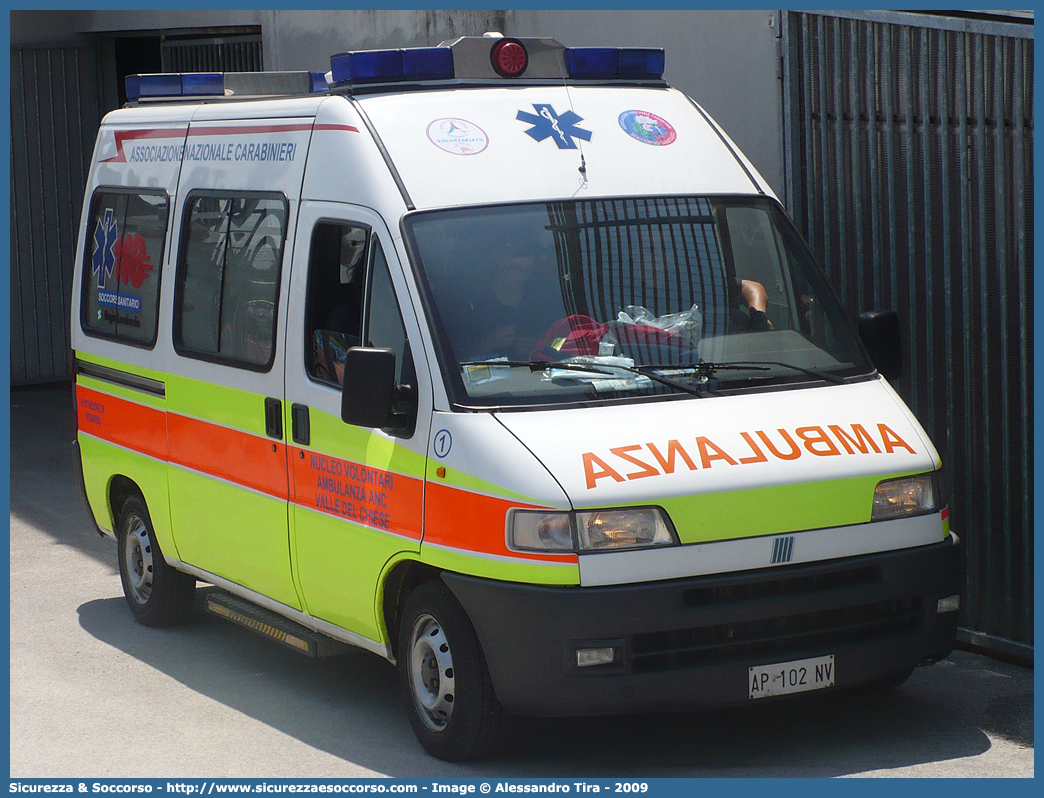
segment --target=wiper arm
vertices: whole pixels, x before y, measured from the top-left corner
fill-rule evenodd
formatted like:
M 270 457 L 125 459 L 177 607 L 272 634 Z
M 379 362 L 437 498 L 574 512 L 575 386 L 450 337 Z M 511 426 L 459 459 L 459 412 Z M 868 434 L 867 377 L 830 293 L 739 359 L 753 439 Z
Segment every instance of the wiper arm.
M 769 366 L 777 366 L 789 369 L 835 384 L 845 384 L 845 380 L 837 375 L 816 371 L 792 364 L 779 361 L 731 361 L 720 363 L 705 361 L 697 364 L 684 365 L 646 366 L 642 368 L 672 368 L 679 369 L 692 368 L 696 370 L 696 375 L 709 377 L 719 370 L 752 370 L 767 371 Z
M 741 367 L 752 366 L 758 364 L 772 365 L 790 369 L 831 383 L 840 385 L 845 384 L 845 380 L 837 375 L 816 371 L 792 364 L 778 361 L 758 361 L 756 362 L 731 362 L 722 366 L 735 365 Z
M 480 366 L 492 367 L 496 366 L 519 367 L 527 367 L 534 372 L 560 369 L 611 376 L 615 374 L 600 367 L 585 364 L 557 361 L 522 361 L 500 360 L 478 360 L 461 362 L 459 367 Z M 645 366 L 637 367 L 620 364 L 606 364 L 604 368 L 612 368 L 646 377 L 663 385 L 691 394 L 702 397 L 703 393 L 698 387 L 682 383 L 654 373 L 649 373 L 644 369 L 651 368 Z
M 779 361 L 731 361 L 719 363 L 708 361 L 698 363 L 686 364 L 667 364 L 645 365 L 639 367 L 644 374 L 646 369 L 667 370 L 678 370 L 693 369 L 695 377 L 711 378 L 717 371 L 726 370 L 745 370 L 768 371 L 770 366 L 776 366 L 789 369 L 835 384 L 845 384 L 844 379 L 835 375 L 816 371 L 792 364 Z
M 688 384 L 666 377 L 661 374 L 656 373 L 655 369 L 661 369 L 667 367 L 644 365 L 630 367 L 624 366 L 619 366 L 629 371 L 644 376 L 654 381 L 669 387 L 703 398 L 705 394 L 699 386 L 692 384 Z M 691 368 L 685 367 L 671 366 L 668 368 Z
M 526 366 L 533 372 L 546 371 L 550 369 L 560 369 L 600 374 L 613 377 L 613 372 L 607 371 L 597 367 L 576 363 L 545 361 L 483 360 L 459 362 L 459 366 L 463 368 L 473 366 L 481 366 L 492 367 L 501 366 L 521 368 Z M 611 366 L 615 368 L 625 368 L 618 366 Z
M 709 361 L 702 361 L 698 363 L 678 364 L 671 363 L 665 364 L 647 364 L 636 367 L 642 369 L 650 369 L 662 371 L 677 370 L 693 370 L 696 376 L 708 377 L 718 370 L 768 370 L 767 366 L 763 366 L 761 362 L 735 362 L 717 363 Z

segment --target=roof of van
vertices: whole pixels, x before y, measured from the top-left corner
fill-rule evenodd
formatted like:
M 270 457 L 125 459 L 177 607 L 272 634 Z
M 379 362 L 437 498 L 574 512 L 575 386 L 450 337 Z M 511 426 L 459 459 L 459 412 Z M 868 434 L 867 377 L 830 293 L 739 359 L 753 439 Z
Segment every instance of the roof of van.
M 157 127 L 99 141 L 99 155 L 107 162 L 121 162 L 124 139 L 172 139 L 182 130 L 193 137 L 240 136 L 261 143 L 263 154 L 286 144 L 262 138 L 293 133 L 305 147 L 294 145 L 295 161 L 308 151 L 308 196 L 363 201 L 359 189 L 382 181 L 358 180 L 360 173 L 390 173 L 407 209 L 589 197 L 772 193 L 767 183 L 703 109 L 663 82 L 664 51 L 651 48 L 567 48 L 552 39 L 509 39 L 491 32 L 483 37 L 462 37 L 435 47 L 348 52 L 332 56 L 330 73 L 168 73 L 128 76 L 128 96 L 142 105 L 112 114 L 105 121 L 116 127 Z M 258 120 L 277 118 L 288 121 L 272 127 Z M 346 196 L 344 183 L 355 183 L 357 191 Z M 236 152 L 255 153 L 246 145 Z M 345 182 L 347 171 L 357 178 Z
M 668 88 L 608 86 L 591 87 L 539 86 L 511 88 L 479 88 L 364 96 L 356 100 L 387 151 L 415 208 L 420 208 L 594 196 L 748 193 L 772 193 L 767 184 L 705 113 L 682 93 Z

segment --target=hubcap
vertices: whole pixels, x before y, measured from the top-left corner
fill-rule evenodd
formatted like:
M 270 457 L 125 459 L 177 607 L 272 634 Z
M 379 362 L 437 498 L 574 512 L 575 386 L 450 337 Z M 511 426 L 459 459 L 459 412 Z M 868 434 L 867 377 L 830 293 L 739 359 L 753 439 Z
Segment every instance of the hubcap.
M 448 723 L 452 714 L 455 688 L 452 654 L 441 624 L 431 616 L 426 614 L 419 617 L 414 624 L 409 655 L 410 682 L 415 703 L 424 724 L 432 731 L 442 731 Z
M 151 596 L 153 574 L 153 561 L 151 545 L 147 529 L 143 521 L 136 516 L 130 516 L 123 539 L 128 585 L 131 595 L 138 604 L 146 604 Z

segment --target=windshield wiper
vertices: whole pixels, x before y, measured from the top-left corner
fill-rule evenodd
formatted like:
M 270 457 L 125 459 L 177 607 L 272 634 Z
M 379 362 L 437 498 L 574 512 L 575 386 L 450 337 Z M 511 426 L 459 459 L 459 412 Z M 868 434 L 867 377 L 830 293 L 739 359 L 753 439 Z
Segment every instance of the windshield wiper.
M 778 361 L 731 361 L 719 363 L 708 361 L 698 363 L 688 364 L 667 364 L 645 365 L 638 368 L 644 369 L 675 370 L 693 369 L 696 377 L 710 378 L 719 370 L 747 370 L 768 371 L 770 366 L 776 366 L 793 370 L 835 384 L 845 384 L 845 380 L 837 375 L 816 371 L 792 364 Z
M 649 369 L 666 371 L 693 369 L 694 377 L 710 379 L 717 371 L 726 370 L 745 370 L 768 371 L 770 366 L 776 366 L 789 369 L 835 384 L 845 384 L 845 380 L 837 375 L 816 371 L 792 364 L 779 361 L 731 361 L 718 363 L 710 361 L 703 361 L 699 363 L 685 364 L 666 364 L 644 365 L 636 367 L 644 373 Z
M 515 367 L 527 367 L 533 372 L 547 371 L 554 368 L 600 374 L 613 377 L 613 372 L 606 371 L 598 367 L 575 363 L 544 361 L 482 360 L 459 362 L 461 368 L 476 366 L 494 367 L 498 366 Z M 610 366 L 614 368 L 626 368 L 621 366 Z
M 736 361 L 721 365 L 721 367 L 727 367 L 733 365 L 740 367 L 746 367 L 761 364 L 777 366 L 790 369 L 807 375 L 817 379 L 821 379 L 831 383 L 840 385 L 845 384 L 845 380 L 841 377 L 830 373 L 820 372 L 792 364 L 778 361 L 766 361 L 746 362 Z
M 558 369 L 597 374 L 612 377 L 614 373 L 605 369 L 616 369 L 642 376 L 671 388 L 702 397 L 703 393 L 698 387 L 682 383 L 654 373 L 648 373 L 644 370 L 649 367 L 637 367 L 620 364 L 609 364 L 589 365 L 582 363 L 555 361 L 478 360 L 461 362 L 460 367 L 480 366 L 493 367 L 497 366 L 518 367 L 528 367 L 534 372 Z

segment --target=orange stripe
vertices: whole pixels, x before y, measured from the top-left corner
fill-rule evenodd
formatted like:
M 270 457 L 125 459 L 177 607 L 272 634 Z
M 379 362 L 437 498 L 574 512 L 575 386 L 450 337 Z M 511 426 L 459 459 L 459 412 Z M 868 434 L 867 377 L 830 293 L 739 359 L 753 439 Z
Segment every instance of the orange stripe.
M 426 496 L 424 480 L 293 447 L 274 440 L 144 406 L 77 385 L 79 430 L 138 452 L 286 500 L 292 500 L 300 506 L 419 541 L 423 527 L 425 542 L 465 551 L 534 561 L 576 563 L 576 554 L 546 555 L 509 551 L 505 538 L 507 512 L 512 508 L 543 509 L 538 505 L 483 495 L 429 481 Z M 293 485 L 287 483 L 287 450 L 293 462 Z
M 170 462 L 253 489 L 283 500 L 288 499 L 288 484 L 286 472 L 286 446 L 281 442 L 175 414 L 168 413 Z
M 294 502 L 300 506 L 414 540 L 421 539 L 424 484 L 422 480 L 307 450 L 290 449 L 294 472 Z
M 548 555 L 516 552 L 508 549 L 506 541 L 506 519 L 508 510 L 513 508 L 530 509 L 547 509 L 541 506 L 479 494 L 429 481 L 425 501 L 425 529 L 424 542 L 479 553 L 515 558 L 560 563 L 577 563 L 576 554 Z
M 78 429 L 83 432 L 161 460 L 167 460 L 167 434 L 165 416 L 163 411 L 77 385 L 76 389 L 77 401 Z

